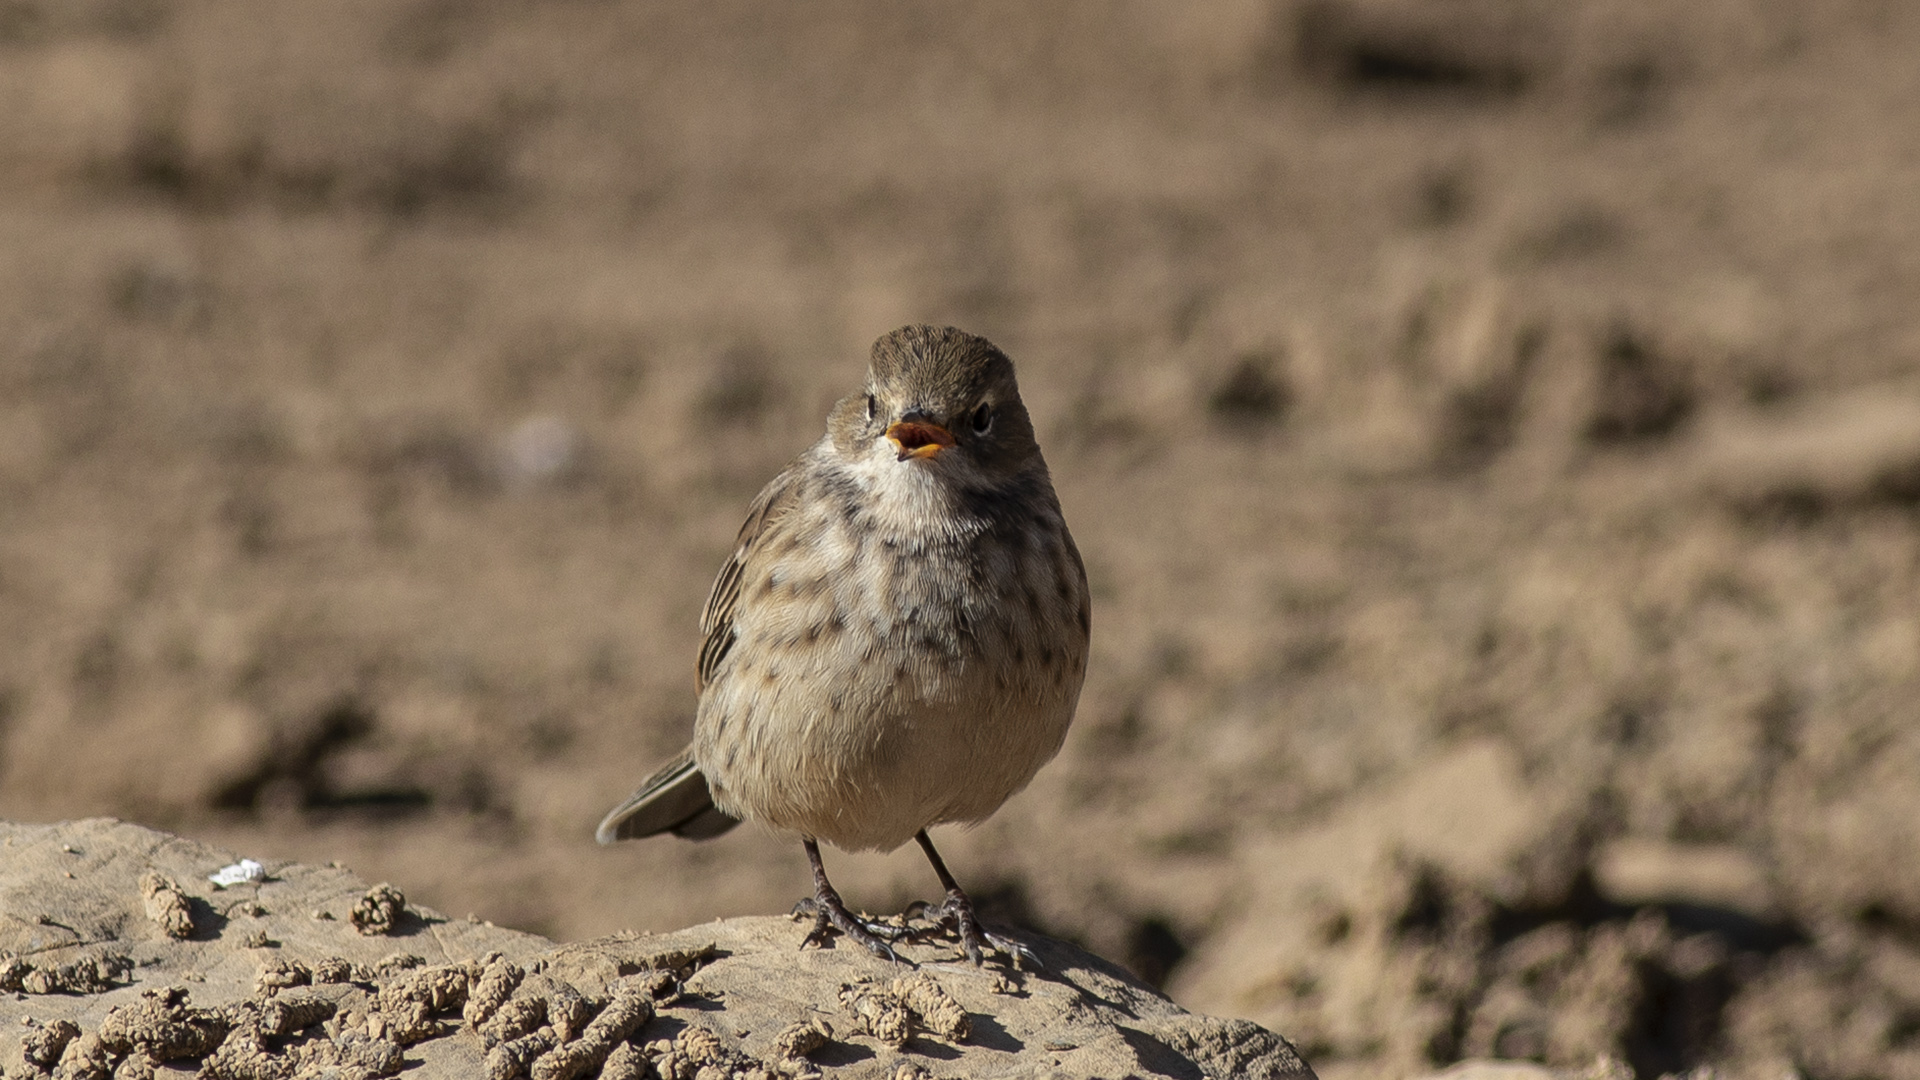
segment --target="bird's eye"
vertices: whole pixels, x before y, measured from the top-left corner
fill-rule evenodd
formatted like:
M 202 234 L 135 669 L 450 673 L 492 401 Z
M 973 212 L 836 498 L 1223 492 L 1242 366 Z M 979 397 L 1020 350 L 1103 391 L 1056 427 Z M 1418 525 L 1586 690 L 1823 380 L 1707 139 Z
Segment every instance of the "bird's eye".
M 971 427 L 976 435 L 985 435 L 991 428 L 996 415 L 992 405 L 983 403 L 974 410 L 971 415 Z
M 866 396 L 866 420 L 870 423 L 874 420 L 877 412 L 877 402 L 875 396 L 871 393 Z

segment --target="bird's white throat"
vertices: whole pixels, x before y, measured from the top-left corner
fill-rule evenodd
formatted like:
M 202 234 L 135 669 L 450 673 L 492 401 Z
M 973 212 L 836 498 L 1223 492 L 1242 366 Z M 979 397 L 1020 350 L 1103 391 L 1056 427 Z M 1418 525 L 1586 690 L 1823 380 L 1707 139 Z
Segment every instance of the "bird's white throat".
M 946 450 L 938 458 L 900 460 L 891 443 L 882 438 L 850 463 L 849 474 L 869 498 L 868 509 L 878 526 L 902 536 L 965 539 L 986 529 L 986 520 L 968 512 L 957 496 L 963 476 L 954 474 L 971 471 L 971 462 L 947 459 L 955 452 Z

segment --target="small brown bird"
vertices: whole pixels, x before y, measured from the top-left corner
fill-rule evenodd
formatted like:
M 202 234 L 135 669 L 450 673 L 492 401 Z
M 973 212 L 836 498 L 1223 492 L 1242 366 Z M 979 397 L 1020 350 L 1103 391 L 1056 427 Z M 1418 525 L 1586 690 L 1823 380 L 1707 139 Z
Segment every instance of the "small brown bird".
M 1091 611 L 1082 561 L 1065 524 L 1008 357 L 987 340 L 950 328 L 908 326 L 876 341 L 864 387 L 836 403 L 825 435 L 758 494 L 702 614 L 695 741 L 603 819 L 596 834 L 601 843 L 662 833 L 707 840 L 747 819 L 801 839 L 813 869 L 815 938 L 831 927 L 885 958 L 904 931 L 853 916 L 827 878 L 817 841 L 849 850 L 887 851 L 917 839 L 947 892 L 937 912 L 976 964 L 987 946 L 1021 957 L 1019 945 L 985 931 L 927 835 L 931 825 L 981 822 L 1024 786 L 1060 748 L 1072 718 L 1086 669 Z

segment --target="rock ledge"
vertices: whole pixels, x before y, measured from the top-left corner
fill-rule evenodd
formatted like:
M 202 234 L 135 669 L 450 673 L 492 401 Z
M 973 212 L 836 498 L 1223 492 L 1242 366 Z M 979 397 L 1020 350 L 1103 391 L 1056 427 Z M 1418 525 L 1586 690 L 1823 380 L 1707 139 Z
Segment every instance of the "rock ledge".
M 409 1077 L 562 1080 L 584 1077 L 718 1080 L 832 1075 L 852 1078 L 1140 1076 L 1312 1080 L 1313 1072 L 1284 1039 L 1252 1023 L 1191 1015 L 1113 966 L 1065 943 L 1024 935 L 1045 968 L 1035 973 L 972 968 L 950 942 L 936 938 L 902 950 L 917 966 L 889 965 L 850 947 L 798 950 L 802 929 L 783 917 L 731 919 L 663 935 L 631 934 L 567 945 L 406 905 L 400 888 L 369 885 L 338 868 L 269 864 L 264 878 L 216 890 L 207 877 L 240 860 L 232 853 L 109 818 L 45 826 L 0 824 L 0 1067 L 6 1078 L 124 1080 L 196 1065 L 206 1080 L 358 1080 L 405 1071 Z

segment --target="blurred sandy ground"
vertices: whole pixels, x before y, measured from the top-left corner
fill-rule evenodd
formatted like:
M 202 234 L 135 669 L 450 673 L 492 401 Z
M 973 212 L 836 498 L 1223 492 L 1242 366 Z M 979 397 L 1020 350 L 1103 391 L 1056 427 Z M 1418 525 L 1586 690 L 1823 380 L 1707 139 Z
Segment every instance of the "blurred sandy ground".
M 1204 4 L 645 4 L 592 0 L 0 0 L 0 815 L 25 821 L 111 813 L 277 858 L 338 859 L 431 905 L 567 938 L 786 908 L 806 886 L 800 852 L 744 829 L 715 844 L 591 845 L 592 823 L 689 732 L 697 607 L 753 492 L 820 431 L 826 406 L 858 380 L 871 339 L 905 321 L 955 322 L 1013 354 L 1097 591 L 1095 663 L 1063 758 L 984 828 L 942 840 L 958 872 L 1003 913 L 1119 957 L 1195 1009 L 1254 1017 L 1297 1039 L 1326 1077 L 1397 1075 L 1477 1054 L 1581 1065 L 1610 1052 L 1647 1075 L 1712 1062 L 1737 1075 L 1920 1076 L 1920 732 L 1920 314 L 1920 13 L 1895 3 L 1314 0 Z M 844 890 L 877 911 L 934 890 L 916 855 L 832 859 Z

